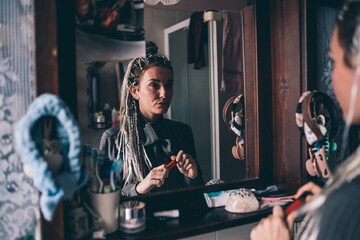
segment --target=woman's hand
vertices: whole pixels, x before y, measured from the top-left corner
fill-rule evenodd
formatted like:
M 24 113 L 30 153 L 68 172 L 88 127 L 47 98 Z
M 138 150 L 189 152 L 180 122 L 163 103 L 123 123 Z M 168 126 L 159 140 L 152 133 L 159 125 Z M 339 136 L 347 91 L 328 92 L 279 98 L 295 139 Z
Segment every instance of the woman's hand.
M 298 199 L 303 193 L 308 192 L 312 193 L 313 194 L 309 194 L 306 198 L 306 202 L 310 201 L 313 196 L 319 194 L 321 192 L 321 188 L 319 186 L 312 182 L 308 182 L 308 183 L 299 188 L 297 192 L 294 197 L 296 199 Z
M 147 193 L 155 187 L 161 187 L 164 183 L 166 178 L 168 177 L 169 171 L 164 164 L 163 165 L 153 168 L 145 178 L 144 180 L 139 183 L 136 187 L 136 191 L 140 194 L 145 194 Z
M 182 150 L 180 150 L 177 155 L 176 158 L 177 166 L 180 172 L 187 177 L 193 179 L 197 177 L 198 175 L 197 165 L 195 161 L 190 154 L 184 154 L 186 153 Z
M 279 206 L 274 206 L 273 210 L 273 214 L 266 218 L 262 219 L 258 225 L 252 229 L 251 233 L 250 234 L 250 238 L 251 240 L 255 240 L 259 239 L 262 240 L 290 240 L 291 238 L 290 229 L 289 231 L 288 225 L 292 226 L 293 222 L 288 224 L 285 220 L 285 217 L 283 209 Z
M 307 195 L 305 201 L 305 202 L 309 202 L 312 198 L 313 196 L 318 194 L 321 192 L 321 188 L 319 186 L 312 182 L 308 182 L 308 183 L 299 188 L 297 192 L 294 196 L 295 199 L 297 199 L 303 194 L 306 192 L 310 192 L 312 194 Z M 293 223 L 296 219 L 298 216 L 297 211 L 292 211 L 287 217 L 287 221 Z M 294 225 L 289 225 L 291 224 L 288 225 L 292 227 Z

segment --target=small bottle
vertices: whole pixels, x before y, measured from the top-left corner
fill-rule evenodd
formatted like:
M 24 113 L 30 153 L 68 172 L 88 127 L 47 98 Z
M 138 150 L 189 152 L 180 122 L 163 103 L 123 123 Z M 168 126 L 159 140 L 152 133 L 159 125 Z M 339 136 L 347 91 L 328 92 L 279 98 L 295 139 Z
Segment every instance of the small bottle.
M 106 128 L 111 127 L 112 123 L 112 115 L 111 117 L 112 111 L 108 103 L 105 103 L 104 110 L 103 108 L 103 113 L 105 117 L 106 127 L 108 127 Z
M 105 123 L 106 125 L 105 118 L 105 117 L 102 112 L 98 112 L 98 114 L 96 120 L 96 127 L 97 129 L 101 129 L 105 128 Z
M 116 112 L 115 106 L 112 110 L 111 114 L 112 118 L 112 126 L 116 126 L 118 123 L 117 110 Z

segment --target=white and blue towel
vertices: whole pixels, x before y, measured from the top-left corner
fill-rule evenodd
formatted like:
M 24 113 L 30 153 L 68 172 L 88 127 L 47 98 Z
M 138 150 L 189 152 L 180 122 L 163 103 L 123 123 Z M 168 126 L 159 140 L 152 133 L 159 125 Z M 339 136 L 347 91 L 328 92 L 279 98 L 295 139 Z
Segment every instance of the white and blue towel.
M 29 166 L 33 174 L 34 186 L 41 192 L 40 203 L 41 210 L 45 219 L 51 221 L 53 217 L 56 207 L 60 201 L 70 198 L 75 192 L 78 189 L 86 183 L 87 179 L 87 173 L 83 170 L 79 156 L 81 145 L 80 133 L 77 125 L 70 111 L 63 101 L 58 96 L 51 94 L 42 94 L 31 104 L 26 115 L 16 124 L 15 131 L 16 147 L 19 154 L 21 155 L 23 163 Z M 42 124 L 37 124 L 44 116 L 51 116 L 57 118 L 57 127 L 58 135 L 63 155 L 63 165 L 59 173 L 53 174 L 50 170 L 43 153 L 43 146 L 39 146 L 39 142 L 43 142 L 43 137 L 41 129 Z

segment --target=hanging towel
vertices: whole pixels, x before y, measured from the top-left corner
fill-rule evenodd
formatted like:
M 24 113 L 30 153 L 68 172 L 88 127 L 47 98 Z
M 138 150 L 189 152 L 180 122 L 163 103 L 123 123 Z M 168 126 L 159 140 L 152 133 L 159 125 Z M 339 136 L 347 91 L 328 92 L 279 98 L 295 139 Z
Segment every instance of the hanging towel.
M 41 210 L 45 219 L 51 221 L 58 203 L 63 200 L 70 198 L 75 192 L 78 189 L 86 183 L 87 178 L 87 174 L 83 169 L 79 157 L 81 145 L 79 129 L 70 111 L 62 100 L 55 95 L 49 94 L 43 94 L 37 98 L 30 106 L 26 115 L 16 124 L 15 131 L 16 147 L 21 159 L 31 170 L 33 177 L 34 186 L 41 192 L 40 203 Z M 49 168 L 47 161 L 44 158 L 43 145 L 38 144 L 43 142 L 42 124 L 38 124 L 39 120 L 46 116 L 54 116 L 57 120 L 57 132 L 63 155 L 63 166 L 61 171 L 54 175 Z
M 243 77 L 243 63 L 242 59 L 243 55 L 242 48 L 242 36 L 243 32 L 242 25 L 242 12 L 223 11 L 223 28 L 222 69 L 222 74 L 221 91 L 230 93 L 235 94 L 240 94 L 242 89 L 241 89 Z
M 207 24 L 203 22 L 203 12 L 195 12 L 191 15 L 190 20 L 188 33 L 187 52 L 187 61 L 190 65 L 190 63 L 194 63 L 194 69 L 199 69 L 206 66 L 204 51 L 205 44 L 207 43 Z

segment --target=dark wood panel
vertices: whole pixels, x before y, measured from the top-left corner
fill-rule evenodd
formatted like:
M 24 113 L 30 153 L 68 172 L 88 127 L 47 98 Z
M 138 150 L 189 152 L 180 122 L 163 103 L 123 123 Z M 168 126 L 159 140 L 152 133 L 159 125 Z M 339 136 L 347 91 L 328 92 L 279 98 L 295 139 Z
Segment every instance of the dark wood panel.
M 275 182 L 282 188 L 290 192 L 296 192 L 301 182 L 301 137 L 295 122 L 295 115 L 297 102 L 301 92 L 301 55 L 300 32 L 300 4 L 299 0 L 277 0 L 271 2 L 271 31 L 272 53 L 272 75 L 273 97 L 273 128 L 274 136 L 273 140 L 274 152 L 274 172 Z
M 58 52 L 58 56 L 59 82 L 61 83 L 58 87 L 59 91 L 59 95 L 64 101 L 67 105 L 75 117 L 77 118 L 77 92 L 76 69 L 76 57 L 75 24 L 74 16 L 75 10 L 75 5 L 73 0 L 57 0 L 57 26 Z
M 58 47 L 57 8 L 57 0 L 34 0 L 35 20 L 35 39 L 36 65 L 35 96 L 38 96 L 44 93 L 51 93 L 59 95 L 59 64 L 58 55 L 59 51 Z M 40 224 L 41 228 L 41 238 L 44 239 L 63 240 L 65 238 L 64 233 L 63 210 L 62 202 L 57 207 L 52 221 L 45 220 L 41 214 Z
M 269 184 L 273 184 L 273 147 L 272 118 L 273 114 L 272 99 L 271 62 L 271 46 L 270 23 L 270 0 L 258 0 L 254 2 L 256 9 L 256 25 L 257 29 L 256 33 L 257 49 L 257 55 L 256 62 L 257 60 L 258 92 L 258 99 L 259 129 L 259 178 L 263 181 Z
M 301 92 L 305 92 L 308 88 L 308 79 L 316 77 L 316 59 L 313 54 L 316 54 L 316 44 L 315 36 L 316 24 L 308 24 L 314 22 L 313 13 L 316 12 L 316 8 L 313 9 L 314 1 L 309 0 L 301 0 L 300 10 L 301 26 L 301 57 Z M 301 180 L 300 184 L 303 185 L 308 181 L 308 175 L 306 169 L 306 162 L 308 158 L 308 151 L 307 142 L 305 136 L 303 136 L 300 142 L 301 156 Z M 310 44 L 307 43 L 310 42 Z
M 244 137 L 245 146 L 246 176 L 247 179 L 255 178 L 259 177 L 259 134 L 258 95 L 258 85 L 257 66 L 256 61 L 257 57 L 256 40 L 256 13 L 254 4 L 243 9 L 243 58 L 244 80 L 243 87 L 244 85 L 245 123 L 245 132 Z
M 75 117 L 77 113 L 76 80 L 75 41 L 75 25 L 73 17 L 74 2 L 71 0 L 58 1 L 54 0 L 47 1 L 43 0 L 35 0 L 35 10 L 36 58 L 36 94 L 37 96 L 43 93 L 52 93 L 61 96 Z
M 65 238 L 64 227 L 64 223 L 63 218 L 64 220 L 63 209 L 63 204 L 59 203 L 56 208 L 53 219 L 52 221 L 48 221 L 44 219 L 42 213 L 41 216 L 41 222 L 40 226 L 41 230 L 41 239 L 62 240 L 66 239 Z
M 36 45 L 35 49 L 36 55 L 36 78 L 35 82 L 36 86 L 36 96 L 46 92 L 55 94 L 59 94 L 58 83 L 58 59 L 57 36 L 56 4 L 56 0 L 35 0 L 34 4 L 35 14 L 35 37 Z

